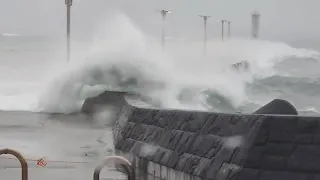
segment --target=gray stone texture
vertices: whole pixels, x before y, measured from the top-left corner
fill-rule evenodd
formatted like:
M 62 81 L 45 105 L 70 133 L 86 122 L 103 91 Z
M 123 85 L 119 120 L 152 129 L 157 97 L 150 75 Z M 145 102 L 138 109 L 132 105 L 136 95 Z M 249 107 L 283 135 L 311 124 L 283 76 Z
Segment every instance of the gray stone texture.
M 125 104 L 120 110 L 119 119 L 116 124 L 115 141 L 115 148 L 123 152 L 128 153 L 135 157 L 139 158 L 139 162 L 134 163 L 137 167 L 153 172 L 153 175 L 163 179 L 167 179 L 172 176 L 176 177 L 185 176 L 190 179 L 225 180 L 320 180 L 320 117 L 309 117 L 274 115 L 253 115 L 231 114 L 213 113 L 196 111 L 192 112 L 177 110 L 144 109 Z M 147 162 L 153 163 L 152 166 L 146 165 Z M 181 172 L 180 176 L 175 172 Z

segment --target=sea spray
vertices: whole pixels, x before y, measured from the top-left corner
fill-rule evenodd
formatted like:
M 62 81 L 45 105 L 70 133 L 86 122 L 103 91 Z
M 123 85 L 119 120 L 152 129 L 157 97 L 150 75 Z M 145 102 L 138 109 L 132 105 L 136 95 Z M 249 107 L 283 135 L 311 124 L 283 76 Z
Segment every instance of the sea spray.
M 42 81 L 37 81 L 32 85 L 22 87 L 19 83 L 13 84 L 12 90 L 8 89 L 7 83 L 0 84 L 0 100 L 1 98 L 0 109 L 5 110 L 17 110 L 56 113 L 70 113 L 79 111 L 85 99 L 96 95 L 106 90 L 128 90 L 147 95 L 155 102 L 165 108 L 194 109 L 228 112 L 232 112 L 248 101 L 250 94 L 246 90 L 248 84 L 254 83 L 256 79 L 261 79 L 273 76 L 279 72 L 275 71 L 275 66 L 282 61 L 290 57 L 303 58 L 317 58 L 318 53 L 310 50 L 293 48 L 284 43 L 257 40 L 237 39 L 230 40 L 223 43 L 219 41 L 208 41 L 208 55 L 204 58 L 199 48 L 203 42 L 186 43 L 173 40 L 167 43 L 166 52 L 162 53 L 158 42 L 154 41 L 155 38 L 147 35 L 133 23 L 130 18 L 121 13 L 113 13 L 95 34 L 91 46 L 83 52 L 73 52 L 72 61 L 68 64 L 63 63 L 63 58 L 56 61 L 50 61 L 51 71 L 46 67 L 39 67 L 35 65 L 31 68 L 46 69 L 47 73 L 37 74 L 42 77 Z M 250 71 L 238 73 L 230 69 L 230 65 L 244 60 L 250 63 Z M 179 99 L 185 89 L 193 90 L 194 97 L 186 101 Z M 212 94 L 223 97 L 230 105 L 225 105 L 221 108 L 221 104 L 208 100 L 217 98 L 212 98 Z M 12 93 L 17 89 L 22 89 L 22 91 Z M 10 70 L 11 74 L 15 71 Z

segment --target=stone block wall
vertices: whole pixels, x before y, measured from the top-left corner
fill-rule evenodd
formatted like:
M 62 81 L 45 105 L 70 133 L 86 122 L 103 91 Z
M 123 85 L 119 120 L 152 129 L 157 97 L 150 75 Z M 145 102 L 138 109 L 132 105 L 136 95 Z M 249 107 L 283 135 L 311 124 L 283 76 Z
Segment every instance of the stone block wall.
M 120 119 L 121 125 L 120 138 L 115 141 L 116 148 L 126 155 L 137 167 L 152 175 L 156 178 L 165 179 L 184 179 L 239 180 L 279 180 L 288 179 L 315 180 L 320 178 L 320 118 L 312 117 L 257 115 L 224 114 L 204 112 L 193 112 L 173 110 L 146 109 L 129 106 L 125 108 L 125 112 Z
M 308 117 L 277 115 L 257 115 L 225 114 L 195 111 L 167 110 L 140 108 L 129 105 L 124 99 L 124 93 L 106 92 L 96 99 L 89 99 L 83 108 L 85 112 L 91 112 L 100 104 L 111 104 L 118 108 L 116 124 L 113 128 L 115 148 L 123 155 L 127 157 L 144 175 L 149 174 L 148 179 L 174 179 L 198 180 L 202 179 L 209 180 L 314 180 L 320 180 L 320 117 Z
M 126 111 L 126 118 L 121 130 L 120 137 L 116 141 L 116 149 L 130 153 L 135 157 L 158 165 L 164 167 L 202 179 L 212 179 L 221 178 L 233 173 L 238 172 L 241 168 L 239 165 L 246 155 L 247 149 L 253 141 L 253 137 L 255 137 L 261 124 L 263 117 L 258 115 L 244 116 L 203 112 L 193 112 L 173 110 L 143 109 L 142 108 L 130 107 L 130 112 Z M 123 122 L 124 120 L 120 118 L 119 122 Z
M 254 142 L 248 151 L 248 155 L 243 166 L 245 169 L 242 174 L 248 179 L 248 175 L 250 175 L 250 179 L 273 179 L 278 180 L 282 179 L 305 180 L 316 180 L 320 178 L 320 144 L 319 140 L 320 134 L 320 118 L 318 117 L 279 116 L 267 116 L 259 130 L 259 132 Z

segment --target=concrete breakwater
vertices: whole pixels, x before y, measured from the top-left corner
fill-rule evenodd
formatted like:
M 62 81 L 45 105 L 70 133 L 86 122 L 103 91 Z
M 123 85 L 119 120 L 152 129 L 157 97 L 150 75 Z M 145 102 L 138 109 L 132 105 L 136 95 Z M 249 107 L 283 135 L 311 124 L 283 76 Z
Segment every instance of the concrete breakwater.
M 104 103 L 117 106 L 116 123 L 114 130 L 114 143 L 117 150 L 124 155 L 140 170 L 157 178 L 166 179 L 190 179 L 233 180 L 313 180 L 320 179 L 320 117 L 302 117 L 294 115 L 281 115 L 243 114 L 227 114 L 208 112 L 175 110 L 142 108 L 130 105 L 124 100 L 125 93 L 105 92 L 98 98 L 104 98 Z M 87 110 L 96 103 L 94 98 L 84 104 Z M 109 98 L 114 96 L 118 98 Z

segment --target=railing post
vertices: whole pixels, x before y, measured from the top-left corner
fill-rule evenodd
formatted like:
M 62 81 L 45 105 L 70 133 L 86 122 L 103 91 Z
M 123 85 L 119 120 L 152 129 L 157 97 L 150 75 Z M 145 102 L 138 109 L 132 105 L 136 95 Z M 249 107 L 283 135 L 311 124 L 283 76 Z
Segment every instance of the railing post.
M 27 163 L 25 159 L 21 154 L 16 151 L 9 149 L 4 149 L 0 150 L 0 155 L 5 154 L 10 154 L 16 157 L 20 162 L 22 170 L 22 180 L 28 180 L 28 167 Z
M 108 157 L 107 157 L 96 167 L 94 171 L 93 180 L 100 180 L 100 173 L 103 167 L 104 168 L 106 166 L 109 161 L 113 161 L 116 164 L 118 164 L 122 166 L 126 172 L 128 176 L 128 180 L 135 180 L 135 172 L 131 164 L 126 158 L 119 156 L 110 156 Z

